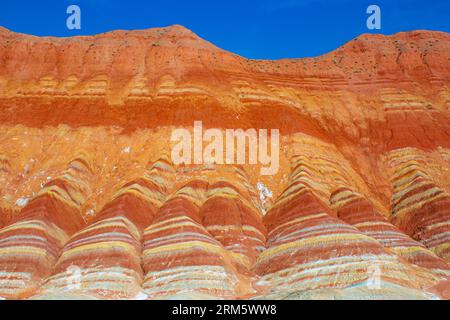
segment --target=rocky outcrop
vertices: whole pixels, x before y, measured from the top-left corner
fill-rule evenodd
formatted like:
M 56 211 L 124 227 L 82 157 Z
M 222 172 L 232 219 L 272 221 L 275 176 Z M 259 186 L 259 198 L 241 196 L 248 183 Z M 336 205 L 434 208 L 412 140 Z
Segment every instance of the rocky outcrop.
M 239 280 L 236 265 L 240 257 L 226 250 L 219 241 L 209 234 L 207 230 L 201 223 L 198 204 L 203 200 L 198 195 L 206 192 L 207 182 L 199 180 L 193 180 L 175 193 L 160 210 L 158 219 L 144 231 L 144 239 L 143 264 L 146 275 L 143 285 L 145 293 L 151 298 L 231 298 L 239 295 Z
M 422 242 L 423 244 L 445 260 L 449 261 L 450 257 L 450 197 L 446 190 L 437 186 L 429 176 L 426 169 L 427 163 L 417 150 L 411 149 L 394 150 L 390 154 L 391 164 L 393 168 L 393 174 L 392 181 L 394 192 L 392 199 L 392 218 L 394 222 L 408 234 L 415 239 Z
M 450 269 L 446 262 L 427 249 L 423 244 L 412 239 L 402 232 L 387 220 L 381 213 L 376 210 L 371 202 L 357 193 L 345 188 L 341 188 L 334 192 L 330 200 L 333 208 L 337 213 L 339 218 L 351 225 L 355 226 L 359 230 L 365 234 L 377 240 L 381 245 L 392 250 L 399 256 L 411 263 L 422 267 L 430 269 L 437 273 L 448 277 L 450 274 Z
M 426 298 L 420 290 L 438 285 L 442 278 L 420 268 L 415 268 L 401 259 L 389 250 L 384 249 L 380 242 L 338 219 L 328 206 L 315 195 L 315 186 L 311 183 L 306 182 L 304 177 L 294 168 L 291 184 L 278 199 L 265 218 L 265 223 L 268 229 L 267 249 L 259 256 L 255 267 L 257 272 L 261 277 L 260 281 L 266 284 L 270 290 L 263 298 L 279 299 L 318 298 L 375 298 L 383 295 L 389 298 L 400 296 L 411 298 Z M 342 288 L 362 287 L 362 290 L 342 292 Z M 447 267 L 443 260 L 442 265 Z
M 322 57 L 273 61 L 249 60 L 218 48 L 179 25 L 165 28 L 136 31 L 116 31 L 94 36 L 65 38 L 39 37 L 19 34 L 0 28 L 0 255 L 0 297 L 11 299 L 247 299 L 318 299 L 449 298 L 450 148 L 450 68 L 449 33 L 417 31 L 388 36 L 364 34 Z M 260 175 L 261 164 L 214 164 L 174 165 L 171 159 L 171 133 L 176 127 L 191 130 L 195 121 L 202 121 L 204 129 L 280 129 L 279 171 L 272 176 Z

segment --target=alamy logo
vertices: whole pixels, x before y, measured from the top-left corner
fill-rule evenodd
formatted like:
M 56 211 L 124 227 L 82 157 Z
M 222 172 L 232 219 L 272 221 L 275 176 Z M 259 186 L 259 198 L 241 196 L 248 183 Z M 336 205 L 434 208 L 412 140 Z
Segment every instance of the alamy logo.
M 369 290 L 380 290 L 381 288 L 381 269 L 379 265 L 377 264 L 373 264 L 375 265 L 370 265 L 367 270 L 368 278 L 367 282 L 367 286 Z
M 375 5 L 370 5 L 367 9 L 366 14 L 371 14 L 368 18 L 366 23 L 367 27 L 370 31 L 375 29 L 380 30 L 381 28 L 381 10 L 379 6 Z
M 72 265 L 66 269 L 66 275 L 67 273 L 66 281 L 67 287 L 66 285 L 67 290 L 77 290 L 81 289 L 81 283 L 82 273 L 81 269 L 77 266 Z
M 173 130 L 171 137 L 171 142 L 178 142 L 172 149 L 171 157 L 174 165 L 185 164 L 246 164 L 255 165 L 259 163 L 262 165 L 260 171 L 262 175 L 275 175 L 279 169 L 279 129 L 270 129 L 270 137 L 267 129 L 249 129 L 245 131 L 242 129 L 225 129 L 225 130 L 214 128 L 203 131 L 203 126 L 202 121 L 194 121 L 193 133 L 186 129 L 181 128 Z M 204 148 L 204 141 L 206 144 Z
M 75 29 L 80 30 L 81 28 L 81 10 L 79 6 L 75 5 L 71 5 L 67 8 L 66 13 L 71 15 L 66 19 L 66 25 L 69 30 L 73 30 Z

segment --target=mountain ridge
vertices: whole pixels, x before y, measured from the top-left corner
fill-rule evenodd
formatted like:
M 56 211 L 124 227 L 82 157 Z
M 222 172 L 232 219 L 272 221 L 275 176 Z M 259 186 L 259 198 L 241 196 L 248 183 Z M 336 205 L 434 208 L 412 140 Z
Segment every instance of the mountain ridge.
M 100 38 L 104 37 L 111 38 L 117 38 L 123 36 L 133 36 L 142 37 L 152 35 L 159 32 L 180 35 L 191 35 L 207 43 L 213 44 L 216 47 L 212 42 L 202 38 L 191 30 L 179 24 L 175 24 L 164 27 L 155 27 L 140 29 L 116 29 L 89 35 L 83 35 L 65 36 L 61 37 L 57 36 L 41 36 L 18 32 L 13 31 L 4 27 L 0 26 L 0 36 L 7 34 L 14 38 L 18 36 L 34 38 L 44 40 L 53 40 L 62 41 L 83 39 L 84 40 L 90 40 L 94 38 Z M 310 59 L 318 58 L 336 50 L 348 43 L 356 39 L 365 37 L 380 38 L 399 38 L 422 37 L 428 37 L 438 35 L 449 38 L 449 33 L 437 30 L 417 29 L 416 30 L 402 31 L 390 34 L 372 33 L 363 33 L 349 40 L 337 48 L 333 50 L 314 57 L 299 57 L 272 59 L 252 59 L 218 47 L 219 49 L 241 57 L 244 59 L 258 61 L 280 61 L 287 60 Z
M 20 299 L 73 298 L 114 299 L 148 298 L 259 299 L 394 299 L 450 299 L 450 35 L 443 33 L 414 32 L 390 37 L 363 35 L 318 58 L 272 61 L 249 60 L 215 47 L 179 25 L 170 29 L 129 32 L 123 31 L 92 37 L 61 39 L 31 37 L 0 31 L 0 298 Z M 194 122 L 202 120 L 202 129 L 279 129 L 279 170 L 272 176 L 261 176 L 261 164 L 173 164 L 171 155 L 174 129 L 194 130 Z M 379 288 L 372 288 L 373 276 L 379 274 Z M 80 286 L 73 286 L 74 275 Z

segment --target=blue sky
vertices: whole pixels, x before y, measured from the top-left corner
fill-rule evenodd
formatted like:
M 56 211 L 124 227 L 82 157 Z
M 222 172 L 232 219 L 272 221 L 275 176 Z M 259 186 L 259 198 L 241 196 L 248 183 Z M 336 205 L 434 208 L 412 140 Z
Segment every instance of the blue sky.
M 366 8 L 372 4 L 379 5 L 382 13 L 382 29 L 374 32 L 386 34 L 419 29 L 437 30 L 450 32 L 450 0 L 444 0 L 315 0 L 221 0 L 192 0 L 188 1 L 164 0 L 127 0 L 123 1 L 109 0 L 36 0 L 28 1 L 14 0 L 0 3 L 0 25 L 17 32 L 39 35 L 65 36 L 94 34 L 117 29 L 142 29 L 180 24 L 190 29 L 203 38 L 222 48 L 249 58 L 260 59 L 271 59 L 305 57 L 320 55 L 332 50 L 362 33 L 375 33 L 366 27 Z M 73 3 L 80 6 L 82 14 L 81 30 L 68 30 L 66 26 L 66 8 Z

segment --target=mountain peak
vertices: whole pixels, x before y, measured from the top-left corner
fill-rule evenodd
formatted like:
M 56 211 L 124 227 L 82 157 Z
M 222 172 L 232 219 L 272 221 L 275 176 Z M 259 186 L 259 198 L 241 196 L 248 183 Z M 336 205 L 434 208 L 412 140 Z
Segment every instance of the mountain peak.
M 116 299 L 281 299 L 450 298 L 449 274 L 450 216 L 450 48 L 447 34 L 418 32 L 391 36 L 365 35 L 322 57 L 272 61 L 245 59 L 220 50 L 180 25 L 163 28 L 131 31 L 119 30 L 93 36 L 64 38 L 27 36 L 0 29 L 0 228 L 1 258 L 0 298 L 21 299 L 69 298 Z M 373 292 L 367 278 L 383 270 L 382 286 Z M 261 169 L 273 169 L 273 176 L 264 176 Z

